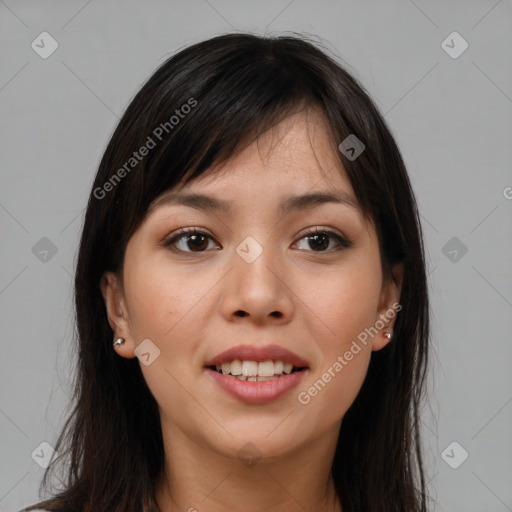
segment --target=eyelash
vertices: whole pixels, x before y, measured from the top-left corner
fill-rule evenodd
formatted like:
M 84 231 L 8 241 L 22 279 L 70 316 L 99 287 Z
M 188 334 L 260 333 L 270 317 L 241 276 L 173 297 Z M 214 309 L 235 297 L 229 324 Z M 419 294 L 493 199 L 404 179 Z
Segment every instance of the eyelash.
M 186 236 L 195 235 L 204 236 L 213 240 L 215 240 L 208 233 L 193 227 L 184 228 L 182 227 L 168 236 L 161 244 L 173 251 L 188 254 L 199 254 L 204 253 L 208 250 L 200 251 L 185 251 L 172 247 L 175 243 Z M 334 238 L 339 244 L 336 248 L 323 251 L 305 251 L 307 252 L 331 254 L 351 247 L 353 243 L 332 230 L 317 227 L 312 230 L 304 234 L 299 240 L 316 235 L 321 234 L 328 235 L 329 238 Z

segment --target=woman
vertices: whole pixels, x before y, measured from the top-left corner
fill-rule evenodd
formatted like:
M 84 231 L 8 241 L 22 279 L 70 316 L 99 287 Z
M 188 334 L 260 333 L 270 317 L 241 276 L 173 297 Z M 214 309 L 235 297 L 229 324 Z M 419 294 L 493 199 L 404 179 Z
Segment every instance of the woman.
M 229 509 L 257 511 L 427 511 L 420 441 L 419 411 L 427 365 L 429 330 L 429 311 L 421 229 L 416 203 L 400 153 L 382 117 L 357 81 L 316 45 L 299 37 L 265 38 L 241 33 L 216 37 L 184 49 L 164 63 L 135 96 L 110 140 L 91 190 L 76 268 L 75 290 L 79 355 L 74 408 L 56 445 L 59 458 L 47 469 L 44 486 L 61 462 L 64 484 L 51 498 L 31 508 L 68 512 L 217 511 Z

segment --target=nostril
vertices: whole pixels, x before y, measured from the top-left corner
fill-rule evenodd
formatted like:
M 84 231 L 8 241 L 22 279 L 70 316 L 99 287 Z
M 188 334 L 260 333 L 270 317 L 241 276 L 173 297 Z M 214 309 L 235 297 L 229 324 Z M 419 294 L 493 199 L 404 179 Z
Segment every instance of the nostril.
M 242 317 L 243 317 L 247 315 L 247 313 L 241 310 L 240 310 L 236 312 L 236 315 Z

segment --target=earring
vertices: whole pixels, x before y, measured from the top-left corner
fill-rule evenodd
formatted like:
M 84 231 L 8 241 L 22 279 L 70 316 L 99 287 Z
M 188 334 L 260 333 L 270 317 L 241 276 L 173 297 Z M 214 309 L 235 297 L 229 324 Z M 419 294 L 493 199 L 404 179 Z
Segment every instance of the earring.
M 125 339 L 121 337 L 117 339 L 116 339 L 113 344 L 113 346 L 114 348 L 119 345 L 123 344 L 125 341 Z
M 392 334 L 388 332 L 385 332 L 383 333 L 385 337 L 389 340 L 391 340 Z

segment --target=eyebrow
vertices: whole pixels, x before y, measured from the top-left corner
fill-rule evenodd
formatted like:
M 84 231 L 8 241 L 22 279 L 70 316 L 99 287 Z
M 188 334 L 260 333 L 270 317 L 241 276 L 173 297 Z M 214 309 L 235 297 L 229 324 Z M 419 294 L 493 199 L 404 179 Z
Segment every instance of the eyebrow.
M 285 215 L 293 211 L 304 209 L 310 209 L 325 204 L 338 204 L 348 206 L 356 209 L 359 213 L 359 207 L 356 201 L 349 195 L 338 190 L 336 193 L 319 191 L 319 192 L 310 193 L 296 196 L 290 196 L 284 199 L 280 204 L 280 214 Z M 158 200 L 148 209 L 148 213 L 152 213 L 155 210 L 165 205 L 182 205 L 205 211 L 216 211 L 224 213 L 228 215 L 233 215 L 232 202 L 201 194 L 184 194 L 169 192 Z

